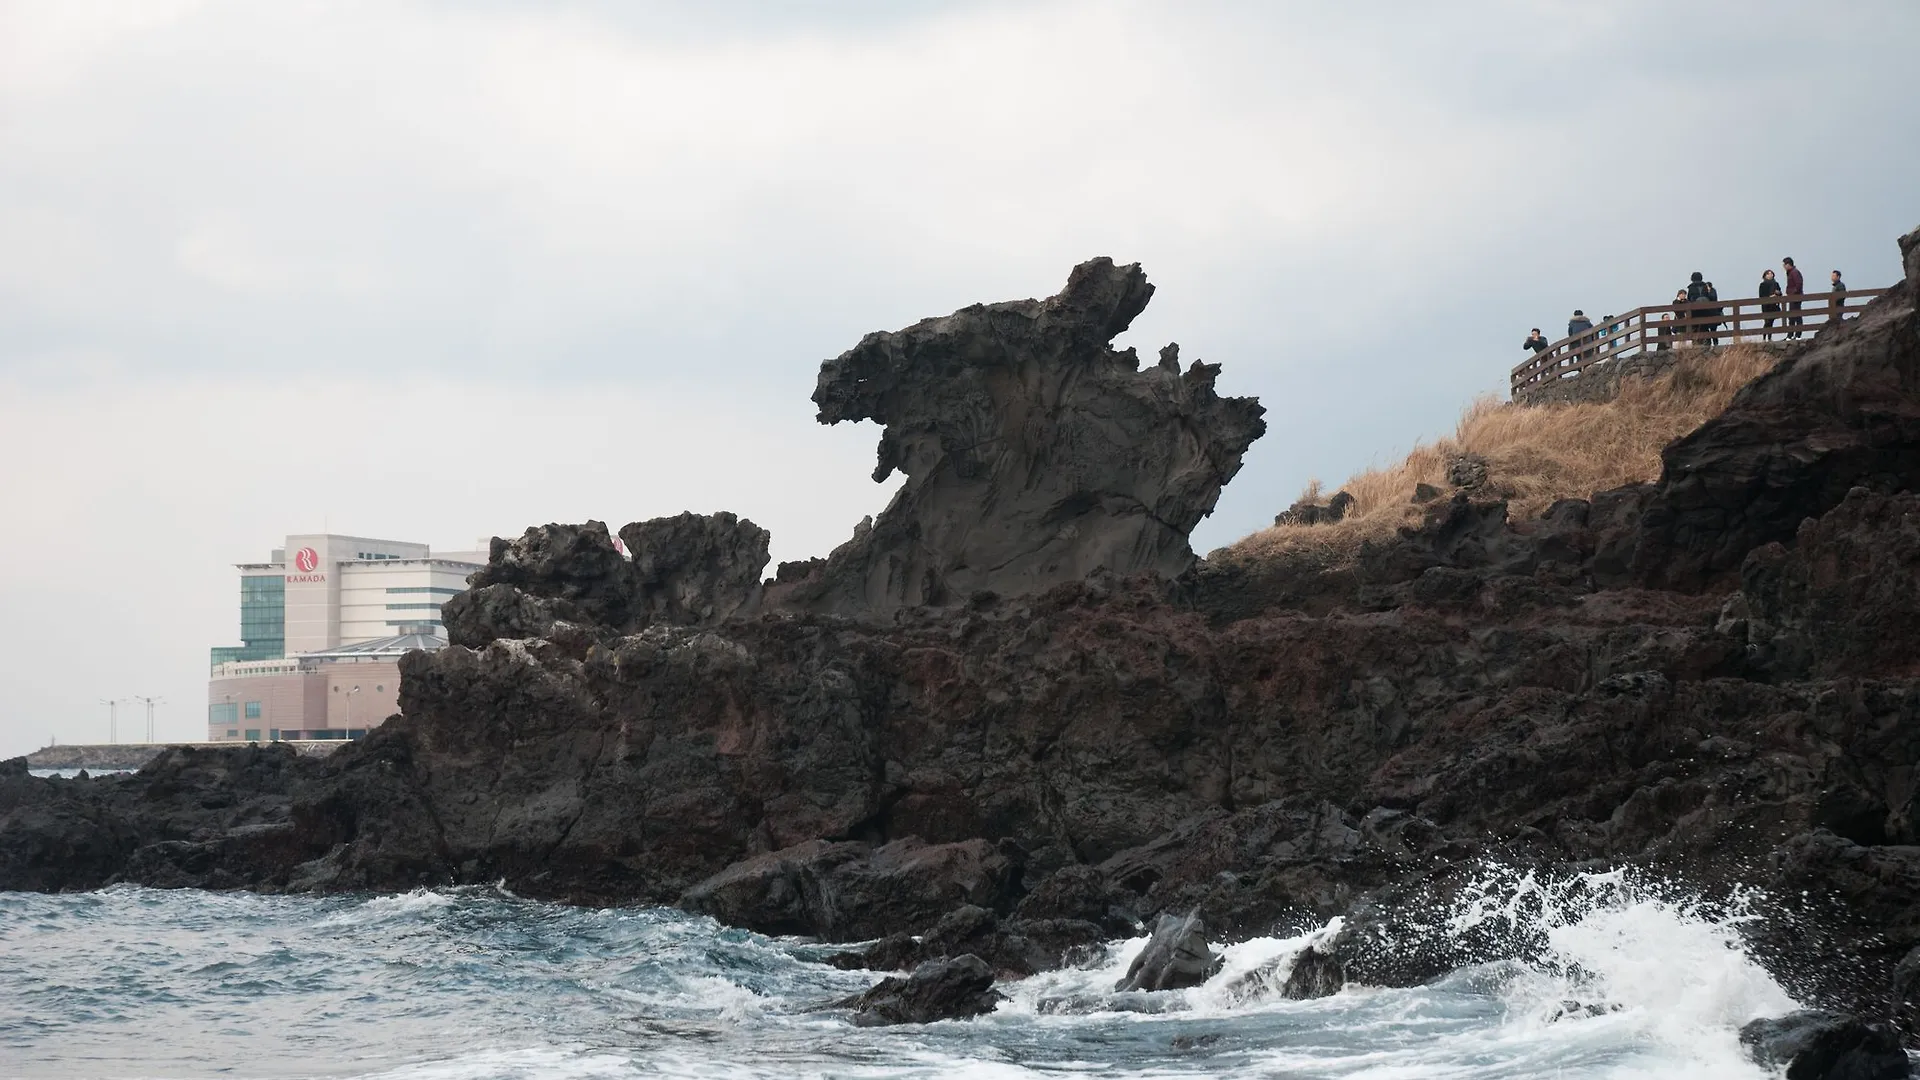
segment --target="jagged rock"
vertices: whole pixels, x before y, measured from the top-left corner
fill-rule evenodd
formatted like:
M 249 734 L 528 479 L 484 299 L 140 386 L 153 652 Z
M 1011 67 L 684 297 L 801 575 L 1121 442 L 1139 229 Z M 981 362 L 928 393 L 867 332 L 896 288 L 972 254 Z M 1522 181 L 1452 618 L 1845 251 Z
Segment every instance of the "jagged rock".
M 1891 996 L 1896 1008 L 1896 1017 L 1903 1030 L 1910 1032 L 1920 1030 L 1920 946 L 1916 946 L 1897 964 L 1891 978 Z
M 1740 1040 L 1756 1063 L 1767 1069 L 1783 1069 L 1786 1080 L 1905 1080 L 1909 1075 L 1908 1058 L 1897 1037 L 1883 1025 L 1866 1023 L 1853 1016 L 1817 1010 L 1803 1010 L 1783 1017 L 1754 1020 L 1741 1028 Z
M 1654 587 L 1694 590 L 1731 579 L 1750 551 L 1772 541 L 1789 542 L 1805 519 L 1821 517 L 1858 485 L 1889 492 L 1909 486 L 1920 471 L 1920 339 L 1916 332 L 1916 302 L 1920 287 L 1920 233 L 1920 229 L 1899 240 L 1907 277 L 1855 319 L 1822 325 L 1811 345 L 1739 391 L 1725 411 L 1662 451 L 1662 475 L 1647 505 L 1632 564 L 1638 581 Z
M 761 597 L 760 575 L 768 560 L 769 533 L 750 522 L 723 511 L 714 515 L 684 514 L 626 525 L 619 533 L 629 552 L 623 555 L 602 522 L 532 527 L 514 542 L 494 538 L 487 566 L 470 577 L 470 589 L 443 604 L 442 617 L 452 643 L 478 649 L 493 641 L 552 637 L 558 624 L 576 625 L 586 634 L 631 633 L 651 625 L 706 625 L 757 610 Z
M 1343 519 L 1355 500 L 1349 492 L 1341 491 L 1332 496 L 1326 504 L 1320 504 L 1307 499 L 1299 500 L 1274 518 L 1274 525 L 1310 525 L 1335 523 Z
M 1147 571 L 1176 577 L 1194 561 L 1186 538 L 1240 467 L 1242 454 L 1265 430 L 1261 407 L 1253 398 L 1222 398 L 1213 390 L 1219 367 L 1196 362 L 1182 373 L 1174 345 L 1162 351 L 1160 363 L 1141 371 L 1134 351 L 1115 352 L 1107 344 L 1142 311 L 1153 291 L 1139 267 L 1102 258 L 1078 265 L 1057 297 L 974 306 L 897 331 L 869 333 L 855 348 L 823 364 L 814 398 L 822 424 L 871 419 L 884 425 L 874 480 L 902 471 L 907 481 L 880 518 L 830 555 L 820 581 L 788 601 L 809 611 L 881 615 L 903 606 L 959 604 L 983 589 L 1006 597 L 1031 594 L 1101 569 L 1124 575 Z
M 1484 458 L 1474 454 L 1465 454 L 1450 458 L 1446 464 L 1447 481 L 1456 489 L 1475 489 L 1485 484 L 1488 477 L 1488 463 Z
M 1345 986 L 1345 973 L 1337 958 L 1310 945 L 1298 955 L 1281 990 L 1282 995 L 1290 999 L 1305 1000 L 1330 996 L 1340 991 Z
M 993 987 L 993 972 L 979 957 L 965 955 L 921 964 L 908 978 L 890 977 L 861 994 L 837 1004 L 854 1009 L 854 1022 L 861 1026 L 928 1023 L 950 1019 L 969 1019 L 993 1011 L 1002 997 Z
M 1410 501 L 1416 505 L 1425 504 L 1441 497 L 1444 493 L 1439 487 L 1419 481 L 1415 486 L 1414 492 Z
M 812 841 L 735 863 L 684 892 L 677 903 L 686 910 L 710 914 L 729 924 L 772 934 L 805 934 L 836 942 L 879 937 L 900 926 L 928 926 L 956 907 L 968 905 L 1005 912 L 1013 906 L 1020 869 L 1018 861 L 982 839 L 932 846 L 910 836 L 879 847 L 860 842 Z
M 553 524 L 528 528 L 518 540 L 492 539 L 488 565 L 470 577 L 468 591 L 449 600 L 441 610 L 451 643 L 478 648 L 496 639 L 545 636 L 556 621 L 587 622 L 613 628 L 627 624 L 635 591 L 632 564 L 616 547 L 603 522 L 589 521 L 581 525 Z
M 1220 959 L 1207 943 L 1205 924 L 1196 913 L 1182 917 L 1164 913 L 1160 918 L 1149 941 L 1131 964 L 1126 974 L 1115 986 L 1118 991 L 1175 989 L 1199 985 L 1219 969 Z
M 625 525 L 619 532 L 632 561 L 637 596 L 633 604 L 640 624 L 709 625 L 732 616 L 752 613 L 758 606 L 761 594 L 761 574 L 769 560 L 770 533 L 751 522 L 726 512 L 702 516 L 690 513 Z

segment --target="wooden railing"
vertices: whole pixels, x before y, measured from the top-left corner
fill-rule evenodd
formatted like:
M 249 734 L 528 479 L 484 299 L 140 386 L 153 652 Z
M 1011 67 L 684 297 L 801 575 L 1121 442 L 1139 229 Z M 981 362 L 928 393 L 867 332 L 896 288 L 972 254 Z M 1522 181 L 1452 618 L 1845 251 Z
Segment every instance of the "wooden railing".
M 1611 362 L 1647 351 L 1759 341 L 1784 342 L 1797 335 L 1810 335 L 1829 322 L 1858 316 L 1860 308 L 1889 289 L 1854 289 L 1843 293 L 1813 293 L 1795 297 L 1749 298 L 1642 307 L 1600 322 L 1581 334 L 1562 338 L 1512 369 L 1511 386 L 1514 397 L 1561 379 L 1579 378 L 1593 365 Z

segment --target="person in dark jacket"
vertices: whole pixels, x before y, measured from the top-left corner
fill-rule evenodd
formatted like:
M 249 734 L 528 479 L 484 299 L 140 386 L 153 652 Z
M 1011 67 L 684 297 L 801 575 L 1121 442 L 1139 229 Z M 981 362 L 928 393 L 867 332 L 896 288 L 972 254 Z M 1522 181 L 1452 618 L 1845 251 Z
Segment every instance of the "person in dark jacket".
M 1570 338 L 1578 337 L 1585 334 L 1591 330 L 1593 326 L 1591 319 L 1585 316 L 1582 310 L 1576 309 L 1568 322 L 1567 333 Z M 1587 350 L 1591 348 L 1591 343 L 1574 342 L 1568 347 L 1576 354 L 1585 355 Z
M 1770 341 L 1778 312 L 1782 309 L 1779 302 L 1765 302 L 1781 295 L 1782 289 L 1772 270 L 1768 269 L 1763 272 L 1757 295 L 1762 299 L 1761 310 L 1764 315 L 1764 325 L 1763 340 Z
M 1836 269 L 1831 272 L 1830 322 L 1839 322 L 1843 316 L 1844 302 L 1844 295 L 1847 290 L 1840 271 Z
M 1796 328 L 1802 325 L 1803 319 L 1797 314 L 1801 309 L 1801 302 L 1796 298 L 1804 294 L 1804 278 L 1802 272 L 1798 270 L 1793 258 L 1787 256 L 1781 261 L 1786 273 L 1785 294 L 1789 299 L 1787 305 L 1788 316 L 1786 321 L 1787 327 Z M 1801 331 L 1791 328 L 1786 335 L 1789 339 L 1797 339 L 1801 337 Z
M 1718 323 L 1718 311 L 1705 306 L 1706 301 L 1717 300 L 1717 294 L 1699 271 L 1694 271 L 1686 291 L 1686 300 L 1692 306 L 1688 329 L 1688 333 L 1696 343 L 1711 346 L 1716 343 L 1714 337 L 1708 336 Z M 1709 313 L 1717 317 L 1709 320 Z
M 1523 349 L 1531 349 L 1536 355 L 1547 350 L 1551 345 L 1544 337 L 1540 328 L 1533 328 L 1530 334 L 1523 343 Z

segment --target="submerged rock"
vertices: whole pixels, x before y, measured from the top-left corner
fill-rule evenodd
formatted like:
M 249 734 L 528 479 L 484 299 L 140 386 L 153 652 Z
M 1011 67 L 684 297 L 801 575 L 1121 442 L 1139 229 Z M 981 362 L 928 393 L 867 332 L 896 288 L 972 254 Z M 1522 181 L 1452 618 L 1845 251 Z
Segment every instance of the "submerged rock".
M 1898 1039 L 1886 1026 L 1866 1023 L 1853 1016 L 1817 1010 L 1803 1010 L 1783 1017 L 1751 1021 L 1741 1029 L 1740 1040 L 1757 1064 L 1770 1069 L 1784 1069 L 1787 1080 L 1905 1080 L 1910 1074 L 1908 1059 Z
M 967 1019 L 993 1011 L 1002 997 L 993 987 L 993 971 L 979 957 L 964 955 L 954 958 L 925 962 L 906 978 L 889 977 L 863 993 L 839 1003 L 854 1010 L 854 1022 L 862 1026 L 929 1023 L 949 1019 Z
M 1147 944 L 1132 962 L 1125 976 L 1116 983 L 1116 991 L 1152 991 L 1183 988 L 1201 984 L 1219 969 L 1220 959 L 1212 950 L 1205 937 L 1205 924 L 1196 913 L 1183 917 L 1167 914 L 1160 917 Z

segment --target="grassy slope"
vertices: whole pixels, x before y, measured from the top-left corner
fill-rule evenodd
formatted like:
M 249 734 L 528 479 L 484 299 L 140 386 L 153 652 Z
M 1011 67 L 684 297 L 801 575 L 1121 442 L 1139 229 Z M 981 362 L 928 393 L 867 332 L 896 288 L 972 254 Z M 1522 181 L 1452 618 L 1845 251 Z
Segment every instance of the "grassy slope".
M 1653 381 L 1628 380 L 1615 400 L 1600 404 L 1563 404 L 1532 407 L 1512 405 L 1487 395 L 1466 408 L 1453 435 L 1415 448 L 1402 463 L 1354 475 L 1342 488 L 1356 499 L 1344 520 L 1334 524 L 1274 526 L 1251 534 L 1212 557 L 1229 559 L 1306 558 L 1333 566 L 1350 562 L 1364 540 L 1391 535 L 1397 527 L 1418 523 L 1423 509 L 1410 501 L 1418 482 L 1447 491 L 1446 462 L 1462 454 L 1477 454 L 1488 463 L 1487 494 L 1508 498 L 1514 520 L 1535 516 L 1559 498 L 1586 498 L 1590 493 L 1659 477 L 1661 449 L 1723 410 L 1738 389 L 1773 366 L 1778 354 L 1747 345 L 1686 357 L 1673 371 Z M 1302 497 L 1324 503 L 1316 480 Z

